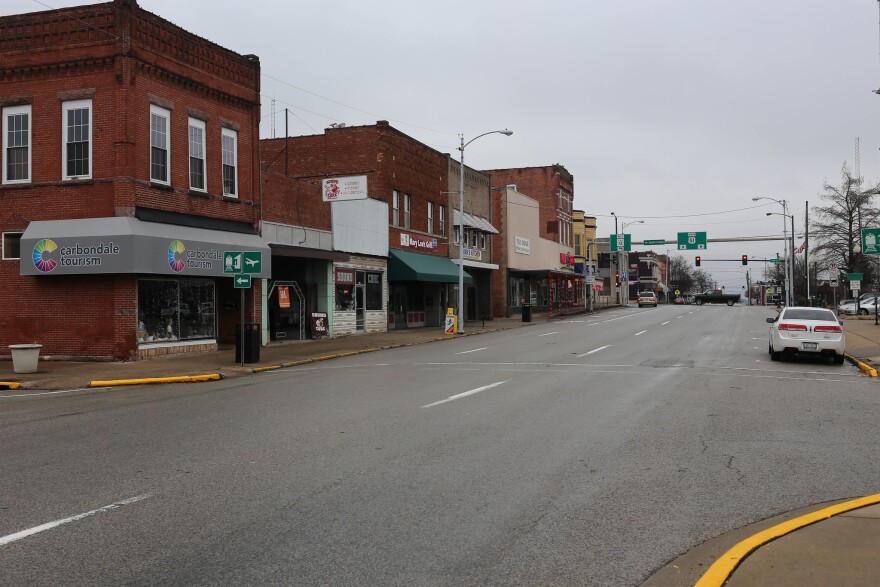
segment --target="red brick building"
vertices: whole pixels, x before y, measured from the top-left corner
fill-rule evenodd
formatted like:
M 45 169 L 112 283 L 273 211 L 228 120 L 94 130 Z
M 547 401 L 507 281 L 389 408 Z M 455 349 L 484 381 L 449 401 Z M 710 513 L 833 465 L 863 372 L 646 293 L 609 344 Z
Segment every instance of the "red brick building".
M 553 311 L 571 304 L 576 296 L 565 294 L 574 271 L 574 248 L 573 215 L 574 177 L 563 165 L 555 164 L 550 166 L 504 169 L 484 170 L 491 178 L 493 193 L 493 215 L 501 229 L 501 233 L 493 236 L 493 244 L 501 278 L 494 280 L 492 286 L 493 308 L 496 316 L 519 312 L 522 305 L 516 298 L 520 298 L 537 309 Z M 510 220 L 508 210 L 508 195 L 511 191 L 528 197 L 536 201 L 538 206 L 538 231 L 537 238 L 558 243 L 563 252 L 559 254 L 559 261 L 539 270 L 516 271 L 509 244 Z M 504 190 L 508 185 L 512 189 Z
M 260 200 L 258 143 L 260 68 L 258 57 L 236 54 L 140 8 L 135 0 L 118 1 L 0 18 L 0 104 L 3 139 L 0 226 L 3 238 L 0 274 L 0 357 L 15 343 L 41 343 L 44 356 L 118 359 L 215 349 L 219 343 L 232 341 L 240 315 L 239 294 L 223 271 L 238 270 L 244 250 L 265 253 L 253 277 L 269 277 L 268 249 L 259 237 Z M 246 297 L 247 319 L 258 320 L 261 314 L 258 278 Z M 225 252 L 233 255 L 224 268 Z
M 442 326 L 446 308 L 456 302 L 459 269 L 449 258 L 459 259 L 457 246 L 453 243 L 453 209 L 458 207 L 458 169 L 448 154 L 438 152 L 392 127 L 384 120 L 373 125 L 329 128 L 321 135 L 264 140 L 261 148 L 264 170 L 264 227 L 276 223 L 285 227 L 302 227 L 297 235 L 308 240 L 309 229 L 332 232 L 333 252 L 358 256 L 358 251 L 339 246 L 340 227 L 334 223 L 345 202 L 336 202 L 331 206 L 321 198 L 321 181 L 330 178 L 365 177 L 369 199 L 386 204 L 384 226 L 387 231 L 387 271 L 381 278 L 388 283 L 382 298 L 389 328 Z M 281 270 L 279 241 L 264 230 L 263 236 L 273 245 L 273 279 L 301 276 L 306 282 L 306 296 L 309 307 L 326 308 L 328 312 L 338 310 L 345 288 L 338 283 L 336 270 L 345 262 L 322 251 L 321 255 L 334 266 L 331 272 L 312 262 L 311 280 L 304 260 L 299 267 L 289 265 Z M 482 189 L 488 212 L 489 188 L 488 178 L 479 172 L 468 170 L 466 180 L 469 203 L 475 190 Z M 490 238 L 475 238 L 476 247 L 491 262 Z M 382 223 L 371 215 L 360 220 L 361 227 Z M 473 291 L 469 299 L 489 301 L 489 295 Z M 480 287 L 466 271 L 466 288 Z M 316 236 L 311 243 L 311 249 L 322 249 Z M 477 229 L 466 225 L 467 235 L 476 234 Z M 490 281 L 486 278 L 483 285 L 488 291 Z M 330 283 L 322 284 L 323 276 L 328 276 Z M 336 319 L 341 322 L 346 318 L 339 313 Z M 372 257 L 380 256 L 372 246 Z M 374 264 L 369 271 L 379 271 Z M 296 241 L 286 244 L 295 248 Z

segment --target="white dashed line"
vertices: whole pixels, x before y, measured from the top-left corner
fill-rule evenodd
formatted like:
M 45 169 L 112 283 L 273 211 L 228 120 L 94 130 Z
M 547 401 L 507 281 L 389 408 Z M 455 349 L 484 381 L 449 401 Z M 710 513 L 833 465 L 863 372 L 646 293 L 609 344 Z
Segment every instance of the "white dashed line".
M 62 525 L 77 521 L 98 514 L 108 512 L 123 506 L 132 504 L 149 498 L 151 494 L 145 494 L 130 498 L 87 512 L 70 517 L 50 522 L 6 536 L 0 537 L 0 546 L 2 546 Z
M 670 321 L 666 321 L 666 322 L 661 323 L 661 325 L 666 325 L 670 323 Z
M 583 354 L 576 356 L 579 358 L 581 358 L 594 353 L 598 352 L 602 350 L 610 347 L 612 345 L 606 345 L 592 350 Z
M 555 332 L 551 332 L 539 335 L 539 337 L 547 336 L 551 335 L 556 334 L 559 332 L 557 331 L 553 331 Z
M 483 347 L 479 348 L 466 351 L 456 353 L 454 353 L 458 355 L 471 353 L 483 350 L 485 350 L 489 347 Z
M 459 394 L 452 396 L 440 401 L 421 406 L 423 408 L 428 408 L 475 394 L 495 387 L 507 382 L 505 381 L 501 381 L 481 387 Z
M 644 330 L 640 332 L 634 334 L 634 336 L 638 336 L 647 332 L 648 332 L 648 330 Z

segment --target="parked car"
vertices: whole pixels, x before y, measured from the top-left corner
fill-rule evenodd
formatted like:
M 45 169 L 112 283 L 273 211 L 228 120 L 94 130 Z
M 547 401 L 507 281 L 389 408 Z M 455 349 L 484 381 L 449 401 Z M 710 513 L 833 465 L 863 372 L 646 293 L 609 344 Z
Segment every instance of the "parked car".
M 845 336 L 842 324 L 830 309 L 794 306 L 783 308 L 775 318 L 767 318 L 766 321 L 770 324 L 769 335 L 769 352 L 771 360 L 778 361 L 785 355 L 806 355 L 830 357 L 836 365 L 844 364 Z
M 648 306 L 657 307 L 658 303 L 657 298 L 654 292 L 639 292 L 637 298 L 638 307 Z
M 675 298 L 673 303 L 676 305 L 684 305 L 687 303 L 686 302 L 685 298 L 679 296 Z
M 844 300 L 838 307 L 838 314 L 854 315 L 857 314 L 864 315 L 873 314 L 875 311 L 875 299 L 880 300 L 880 292 L 867 292 L 859 296 L 857 305 L 855 300 Z

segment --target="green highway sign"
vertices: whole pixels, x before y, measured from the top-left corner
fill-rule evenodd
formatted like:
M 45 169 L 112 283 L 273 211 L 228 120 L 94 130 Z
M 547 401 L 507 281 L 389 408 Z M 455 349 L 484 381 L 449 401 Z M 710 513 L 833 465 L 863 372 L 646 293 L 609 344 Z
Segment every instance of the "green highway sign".
M 880 228 L 863 228 L 861 232 L 861 246 L 863 254 L 868 255 L 876 255 L 880 254 Z
M 654 240 L 645 240 L 643 241 L 643 245 L 647 246 L 648 245 L 662 245 L 666 244 L 666 243 L 665 239 L 658 239 Z
M 253 252 L 243 252 L 243 272 L 248 274 L 255 273 L 260 273 L 262 266 L 262 253 L 258 251 Z
M 247 289 L 251 287 L 251 274 L 241 274 L 234 277 L 234 287 L 237 289 Z
M 242 264 L 243 252 L 224 252 L 223 261 L 223 265 L 224 273 L 233 273 L 237 274 L 242 272 Z
M 851 282 L 854 281 L 859 281 L 863 280 L 863 273 L 848 273 L 847 276 L 847 280 Z
M 707 247 L 707 241 L 706 232 L 679 232 L 677 235 L 678 250 L 705 250 Z
M 631 252 L 631 234 L 612 234 L 610 237 L 610 252 L 617 252 L 621 251 L 626 252 Z
M 781 260 L 777 258 L 771 258 L 773 259 L 769 259 L 767 260 L 771 263 L 779 263 Z

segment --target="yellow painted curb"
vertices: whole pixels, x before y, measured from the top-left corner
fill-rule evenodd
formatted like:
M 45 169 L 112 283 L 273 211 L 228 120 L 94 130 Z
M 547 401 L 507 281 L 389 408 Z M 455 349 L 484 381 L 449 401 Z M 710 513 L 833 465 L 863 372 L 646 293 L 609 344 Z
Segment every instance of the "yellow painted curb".
M 253 368 L 251 372 L 257 373 L 261 372 L 274 370 L 279 369 L 283 366 L 281 365 L 270 365 L 272 366 L 257 367 Z
M 849 360 L 856 366 L 864 373 L 872 377 L 878 377 L 877 370 L 871 366 L 865 363 L 860 361 L 854 357 L 850 355 L 844 355 Z
M 19 389 L 21 385 L 21 383 L 17 382 L 6 382 L 0 381 L 0 387 L 5 387 L 9 389 L 14 390 Z
M 190 382 L 213 381 L 222 379 L 219 373 L 200 375 L 151 378 L 129 379 L 117 380 L 91 381 L 89 387 L 106 387 L 111 386 L 134 385 L 164 383 L 179 383 Z
M 863 507 L 880 503 L 880 494 L 876 494 L 828 507 L 782 523 L 754 535 L 740 542 L 721 556 L 696 583 L 694 587 L 721 587 L 735 570 L 749 554 L 765 544 L 801 528 L 829 518 L 833 516 Z

